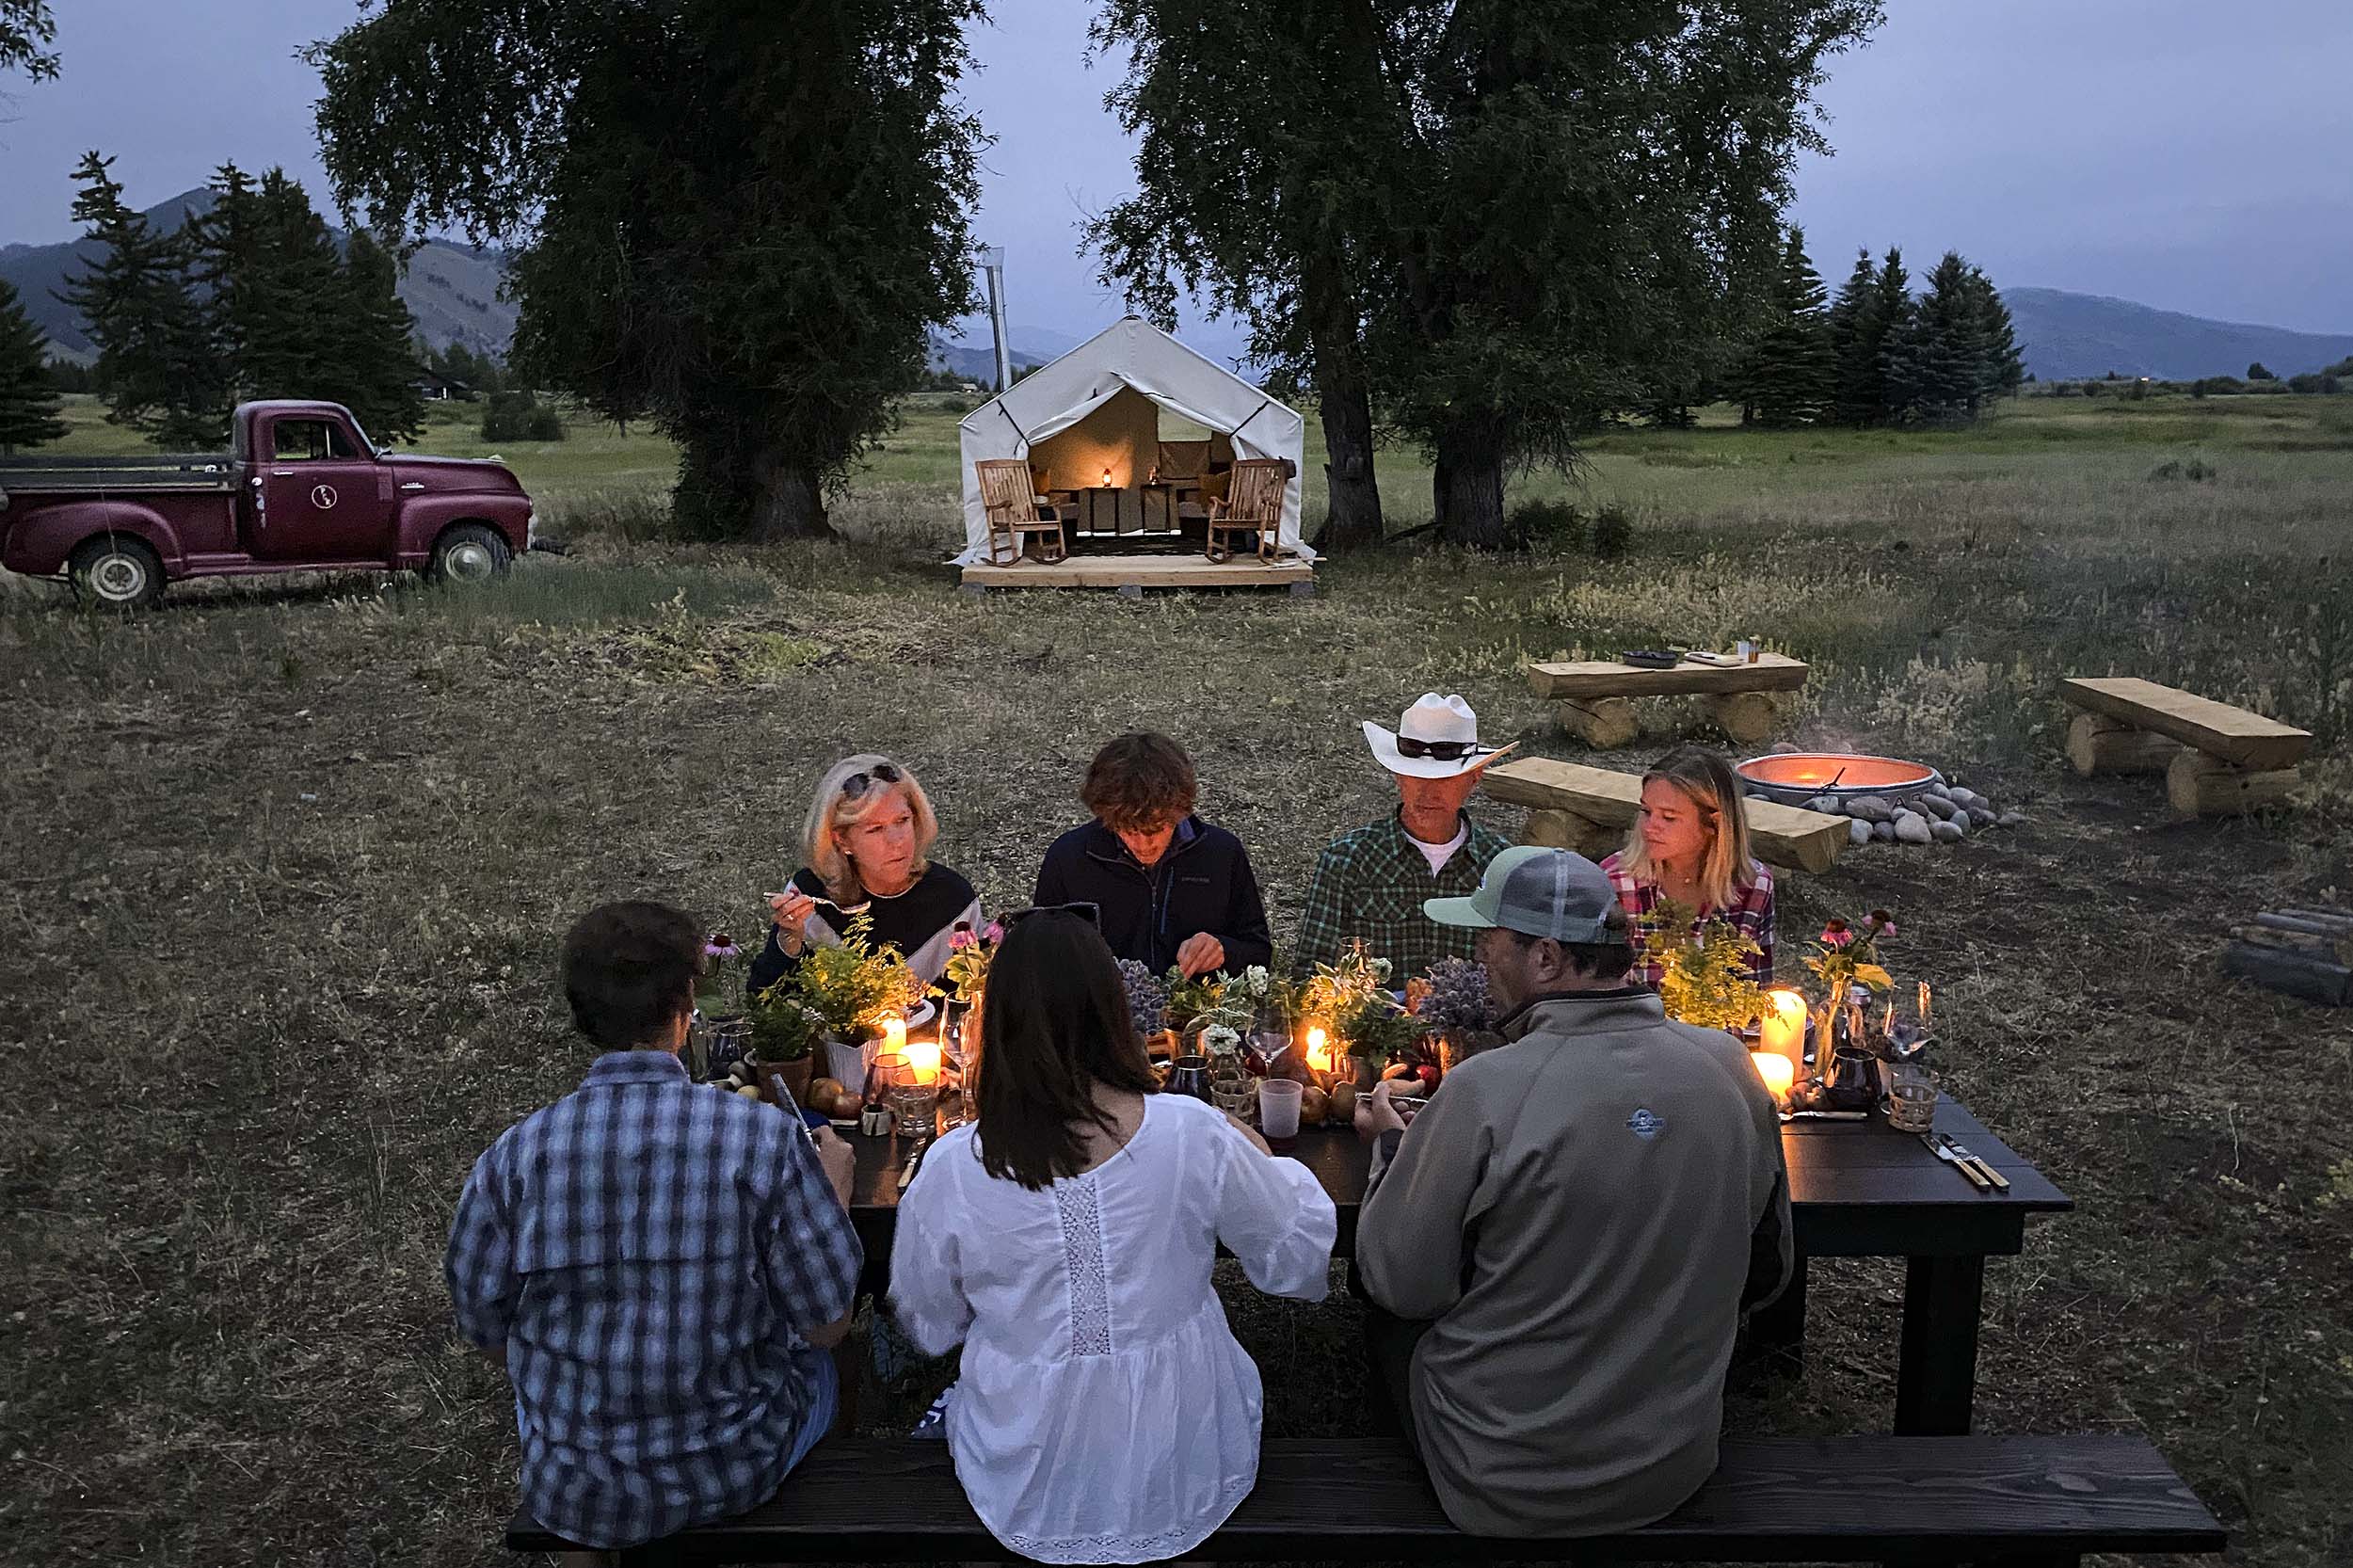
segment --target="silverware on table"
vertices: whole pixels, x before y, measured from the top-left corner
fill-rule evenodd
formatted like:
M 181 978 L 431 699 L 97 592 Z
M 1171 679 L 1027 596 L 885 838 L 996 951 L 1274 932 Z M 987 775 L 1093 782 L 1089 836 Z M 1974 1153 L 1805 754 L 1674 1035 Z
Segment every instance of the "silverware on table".
M 2010 1184 L 2002 1175 L 1982 1159 L 1974 1155 L 1948 1133 L 1934 1134 L 1941 1144 L 1956 1160 L 1973 1164 L 1983 1175 L 1993 1189 L 2006 1192 Z
M 897 1183 L 897 1191 L 904 1193 L 915 1176 L 928 1144 L 917 1147 L 907 1156 Z
M 1922 1143 L 1939 1160 L 1954 1166 L 1980 1193 L 1993 1191 L 1990 1174 L 1974 1159 L 1964 1159 L 1956 1154 L 1932 1133 L 1918 1134 Z

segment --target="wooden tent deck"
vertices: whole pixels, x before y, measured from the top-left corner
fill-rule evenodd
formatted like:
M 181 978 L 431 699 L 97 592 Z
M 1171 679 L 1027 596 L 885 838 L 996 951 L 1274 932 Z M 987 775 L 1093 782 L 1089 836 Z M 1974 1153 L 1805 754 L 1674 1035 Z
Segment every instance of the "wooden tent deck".
M 970 592 L 1010 588 L 1106 588 L 1137 593 L 1148 588 L 1282 587 L 1302 595 L 1313 593 L 1313 565 L 1297 559 L 1270 563 L 1247 556 L 1217 564 L 1199 554 L 1136 553 L 1082 553 L 1050 565 L 1025 558 L 1010 567 L 978 563 L 962 568 L 962 586 Z

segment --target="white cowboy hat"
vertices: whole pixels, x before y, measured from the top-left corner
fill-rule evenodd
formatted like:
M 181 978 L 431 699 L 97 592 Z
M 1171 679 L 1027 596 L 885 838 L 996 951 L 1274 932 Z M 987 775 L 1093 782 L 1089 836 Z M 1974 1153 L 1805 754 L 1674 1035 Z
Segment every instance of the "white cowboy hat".
M 1428 693 L 1405 711 L 1395 732 L 1365 720 L 1362 728 L 1375 758 L 1387 770 L 1397 775 L 1433 778 L 1453 776 L 1481 768 L 1515 747 L 1516 744 L 1492 749 L 1478 744 L 1476 713 L 1460 695 Z

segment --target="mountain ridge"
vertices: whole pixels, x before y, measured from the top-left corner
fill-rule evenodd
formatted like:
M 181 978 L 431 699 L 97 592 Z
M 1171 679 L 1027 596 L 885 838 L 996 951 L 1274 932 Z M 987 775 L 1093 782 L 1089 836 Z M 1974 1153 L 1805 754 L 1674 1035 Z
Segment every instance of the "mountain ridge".
M 2114 296 L 2030 286 L 2002 289 L 2027 371 L 2044 381 L 2117 376 L 2176 379 L 2243 375 L 2253 360 L 2284 376 L 2316 370 L 2353 356 L 2353 334 L 2312 333 L 2251 323 L 2229 322 L 2146 306 Z M 505 264 L 501 253 L 433 239 L 408 255 L 398 288 L 425 343 L 435 349 L 459 343 L 472 352 L 504 356 L 520 312 L 499 295 Z M 54 296 L 70 273 L 88 264 L 87 241 L 0 246 L 0 276 L 16 286 L 28 312 L 58 357 L 86 364 L 95 353 L 76 312 Z M 927 362 L 990 385 L 996 373 L 984 317 L 928 334 Z M 1091 335 L 1018 323 L 1008 329 L 1016 367 L 1046 363 Z M 189 214 L 209 211 L 214 196 L 200 186 L 145 210 L 152 225 L 175 230 Z M 1189 339 L 1223 363 L 1241 349 L 1209 326 Z

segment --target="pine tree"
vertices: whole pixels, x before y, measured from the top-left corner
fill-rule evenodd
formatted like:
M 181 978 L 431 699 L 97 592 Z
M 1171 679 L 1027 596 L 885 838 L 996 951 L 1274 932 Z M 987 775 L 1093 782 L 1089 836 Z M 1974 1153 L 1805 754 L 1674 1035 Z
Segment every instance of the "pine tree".
M 45 339 L 24 310 L 15 287 L 0 278 L 0 454 L 60 440 L 69 430 L 59 416 L 62 405 L 58 391 L 45 364 Z
M 397 294 L 398 263 L 365 229 L 354 229 L 346 243 L 344 271 L 347 298 L 343 316 L 343 356 L 349 379 L 347 405 L 370 438 L 380 442 L 413 440 L 423 426 L 424 406 L 415 386 L 419 367 L 412 344 L 415 328 L 414 316 Z
M 1899 418 L 1906 402 L 1904 390 L 1899 384 L 1897 360 L 1903 354 L 1915 309 L 1910 291 L 1909 274 L 1902 262 L 1900 248 L 1891 246 L 1876 276 L 1871 310 L 1865 319 L 1874 333 L 1872 390 L 1877 393 L 1877 407 L 1868 424 L 1886 424 Z
M 122 187 L 110 177 L 111 161 L 91 151 L 73 175 L 86 188 L 76 197 L 72 215 L 104 253 L 86 273 L 69 279 L 60 298 L 79 311 L 100 353 L 92 376 L 111 422 L 136 429 L 168 449 L 218 446 L 226 441 L 231 391 L 228 371 L 205 314 L 191 295 L 184 235 L 158 234 L 122 200 Z
M 1980 330 L 1980 316 L 1967 264 L 1957 252 L 1947 251 L 1929 276 L 1928 289 L 1921 298 L 1912 302 L 1900 328 L 1891 335 L 1886 354 L 1889 417 L 1898 422 L 1945 423 L 1965 416 L 1974 408 L 1986 352 Z
M 1824 287 L 1805 253 L 1802 230 L 1793 227 L 1789 232 L 1770 294 L 1766 325 L 1751 350 L 1740 391 L 1756 422 L 1770 426 L 1794 426 L 1821 419 L 1833 400 L 1836 385 L 1836 368 L 1826 313 Z
M 1879 272 L 1867 250 L 1861 250 L 1849 278 L 1827 313 L 1827 330 L 1834 376 L 1830 415 L 1839 424 L 1859 427 L 1879 424 L 1883 418 L 1883 385 L 1879 366 L 1879 352 L 1884 342 L 1885 323 L 1880 319 Z
M 1969 407 L 1973 416 L 1993 397 L 2014 394 L 2025 378 L 2022 355 L 2016 342 L 2012 319 L 2000 294 L 1982 271 L 1972 265 L 1968 270 L 1967 291 L 1975 324 L 1977 361 Z

